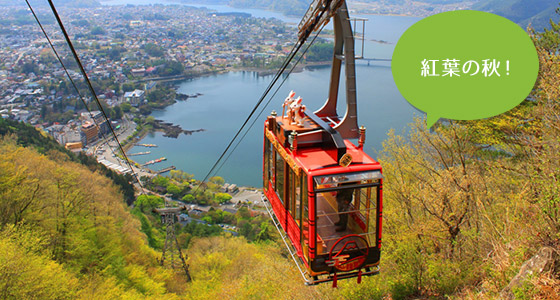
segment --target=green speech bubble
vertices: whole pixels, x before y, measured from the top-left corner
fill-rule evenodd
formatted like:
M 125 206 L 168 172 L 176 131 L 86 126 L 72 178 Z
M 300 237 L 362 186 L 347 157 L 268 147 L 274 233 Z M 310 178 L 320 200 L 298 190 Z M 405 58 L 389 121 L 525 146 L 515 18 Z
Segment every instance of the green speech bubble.
M 473 120 L 491 117 L 507 111 L 515 107 L 527 97 L 535 83 L 539 68 L 538 56 L 532 40 L 524 30 L 514 23 L 502 17 L 489 13 L 474 11 L 452 11 L 431 16 L 421 20 L 409 28 L 399 40 L 395 48 L 392 60 L 392 71 L 395 83 L 405 99 L 415 107 L 427 113 L 427 126 L 431 127 L 441 118 L 461 120 Z

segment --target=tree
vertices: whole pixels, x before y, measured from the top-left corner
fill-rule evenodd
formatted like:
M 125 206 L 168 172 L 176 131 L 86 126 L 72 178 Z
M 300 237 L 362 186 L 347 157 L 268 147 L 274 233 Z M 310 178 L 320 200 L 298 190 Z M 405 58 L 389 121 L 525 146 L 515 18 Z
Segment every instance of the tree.
M 39 66 L 33 62 L 27 62 L 23 64 L 21 68 L 21 72 L 26 74 L 33 73 L 37 75 L 39 75 Z
M 183 73 L 185 68 L 183 64 L 177 61 L 168 61 L 164 64 L 163 68 L 160 68 L 159 74 L 163 76 L 170 76 L 179 75 Z
M 182 189 L 178 186 L 173 183 L 169 183 L 167 186 L 167 192 L 173 195 L 174 198 L 179 198 L 181 193 L 182 193 Z
M 214 198 L 217 202 L 221 204 L 229 202 L 232 198 L 232 196 L 226 193 L 216 193 Z
M 195 199 L 195 197 L 191 194 L 186 194 L 182 199 L 182 201 L 189 203 L 193 203 Z
M 135 90 L 135 85 L 132 83 L 124 83 L 122 86 L 123 93 L 124 92 L 130 92 Z
M 127 113 L 131 111 L 132 107 L 132 105 L 130 103 L 126 102 L 120 105 L 122 112 L 123 112 Z
M 153 43 L 148 43 L 144 45 L 144 49 L 148 55 L 155 57 L 163 57 L 164 53 L 163 48 Z
M 106 34 L 106 32 L 103 28 L 99 26 L 97 26 L 93 27 L 90 31 L 90 34 L 95 35 L 102 35 Z
M 225 181 L 222 177 L 218 176 L 214 176 L 209 179 L 209 181 L 213 183 L 221 186 L 224 185 Z
M 141 195 L 139 196 L 138 196 L 135 202 L 135 206 L 139 208 L 141 212 L 148 212 L 148 213 L 152 211 L 152 209 L 161 207 L 164 203 L 164 200 L 160 197 L 152 195 Z
M 330 42 L 323 42 L 319 43 L 314 43 L 309 49 L 307 54 L 306 55 L 306 60 L 310 62 L 319 62 L 328 61 L 332 60 L 333 54 L 333 50 L 334 44 Z
M 123 113 L 123 112 L 120 106 L 115 106 L 112 110 L 112 114 L 111 118 L 115 120 L 119 120 L 122 119 Z

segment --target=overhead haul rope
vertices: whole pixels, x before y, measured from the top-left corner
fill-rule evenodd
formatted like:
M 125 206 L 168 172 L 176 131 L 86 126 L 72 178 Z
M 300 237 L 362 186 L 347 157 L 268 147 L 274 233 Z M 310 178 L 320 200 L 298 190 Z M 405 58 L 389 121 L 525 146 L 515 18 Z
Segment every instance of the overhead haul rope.
M 28 6 L 40 28 L 42 32 L 50 46 L 65 72 L 72 85 L 89 114 L 92 116 L 92 113 L 83 96 L 80 92 L 71 76 L 70 75 L 66 67 L 49 37 L 41 23 L 38 17 L 30 4 L 28 0 L 25 0 Z M 95 125 L 100 128 L 99 124 L 92 118 Z M 109 147 L 110 151 L 115 154 L 112 147 Z M 104 133 L 102 133 L 103 139 L 107 139 Z M 122 166 L 120 162 L 118 164 Z
M 296 62 L 289 71 L 272 95 L 257 115 L 253 120 L 249 127 L 241 137 L 238 141 L 234 147 L 229 153 L 228 155 L 214 173 L 214 174 L 218 173 L 238 147 L 251 129 L 252 129 L 256 122 L 274 98 L 280 89 L 287 80 L 289 76 L 300 62 L 320 33 L 322 29 L 322 27 L 315 35 L 304 51 L 299 57 Z
M 294 57 L 304 44 L 319 21 L 327 10 L 325 9 L 314 19 L 312 24 L 308 28 L 298 42 L 294 45 L 295 51 L 292 51 L 288 57 L 285 60 L 282 66 L 276 74 L 274 78 L 265 90 L 252 110 L 242 125 L 227 146 L 218 159 L 204 178 L 199 184 L 195 190 L 193 194 L 195 194 L 202 185 L 210 176 L 214 171 L 226 154 L 237 138 L 243 130 L 258 108 L 264 100 L 274 85 L 286 69 Z M 331 1 L 329 1 L 323 6 L 329 7 Z
M 48 0 L 50 6 L 62 32 L 69 47 L 81 72 L 93 97 L 97 104 L 103 116 L 107 122 L 112 134 L 115 139 L 124 158 L 140 187 L 142 192 L 145 192 L 142 184 L 134 170 L 116 134 L 110 123 L 109 119 L 98 98 L 96 94 L 78 55 L 61 20 L 52 0 Z

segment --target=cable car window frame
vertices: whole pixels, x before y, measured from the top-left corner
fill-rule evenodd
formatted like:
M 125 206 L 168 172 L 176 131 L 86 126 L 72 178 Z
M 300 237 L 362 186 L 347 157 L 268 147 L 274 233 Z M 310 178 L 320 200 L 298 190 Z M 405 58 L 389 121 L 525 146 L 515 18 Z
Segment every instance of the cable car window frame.
M 271 164 L 272 146 L 269 140 L 265 138 L 265 147 L 264 151 L 265 156 L 264 161 L 264 185 L 263 185 L 267 190 L 269 186 L 269 182 L 271 181 L 271 173 L 272 167 L 271 169 Z
M 286 164 L 284 160 L 280 154 L 276 151 L 275 152 L 275 190 L 282 205 L 285 205 L 285 199 L 284 201 L 285 194 L 284 187 L 285 189 L 286 172 L 285 174 Z
M 383 176 L 380 170 L 372 170 L 372 171 L 344 173 L 328 175 L 324 175 L 316 176 L 313 178 L 315 186 L 336 183 L 359 182 L 369 180 L 376 180 L 383 179 Z
M 370 245 L 368 247 L 379 247 L 377 238 L 377 233 L 379 229 L 379 221 L 378 214 L 380 197 L 380 193 L 383 177 L 380 171 L 372 171 L 353 173 L 344 173 L 332 175 L 315 176 L 313 180 L 315 207 L 317 207 L 320 195 L 323 193 L 336 192 L 341 190 L 354 189 L 353 193 L 356 193 L 355 189 L 359 189 L 358 196 L 354 196 L 352 205 L 358 204 L 358 207 L 354 207 L 345 213 L 352 214 L 358 214 L 365 218 L 365 227 L 364 232 L 358 235 L 364 236 Z M 352 178 L 368 178 L 357 182 L 352 182 L 356 184 L 350 184 L 349 180 L 333 180 L 320 184 L 318 178 L 341 178 L 346 175 L 360 175 Z M 321 243 L 328 244 L 329 239 L 325 240 L 319 234 L 317 229 L 314 237 L 309 237 L 315 239 L 317 246 Z M 316 220 L 320 217 L 331 215 L 340 215 L 337 208 L 335 214 L 314 215 Z M 322 188 L 319 188 L 320 185 L 334 185 L 338 186 Z M 366 202 L 360 198 L 365 190 Z M 317 255 L 322 255 L 326 254 L 325 250 L 320 253 L 317 247 Z M 365 177 L 361 175 L 369 173 L 376 176 Z M 361 202 L 365 202 L 365 207 L 360 210 Z M 371 191 L 374 186 L 376 191 Z M 376 218 L 372 221 L 370 218 Z M 375 212 L 371 213 L 372 209 Z M 375 224 L 375 227 L 370 226 Z
M 309 262 L 309 243 L 310 239 L 309 216 L 309 207 L 308 186 L 307 175 L 303 172 L 301 177 L 302 183 L 302 190 L 301 213 L 301 221 L 299 226 L 300 228 L 300 241 L 304 258 Z
M 300 208 L 301 204 L 301 177 L 296 174 L 293 169 L 289 168 L 289 204 L 287 208 L 290 214 L 297 224 L 300 224 L 301 220 L 300 219 L 301 212 Z

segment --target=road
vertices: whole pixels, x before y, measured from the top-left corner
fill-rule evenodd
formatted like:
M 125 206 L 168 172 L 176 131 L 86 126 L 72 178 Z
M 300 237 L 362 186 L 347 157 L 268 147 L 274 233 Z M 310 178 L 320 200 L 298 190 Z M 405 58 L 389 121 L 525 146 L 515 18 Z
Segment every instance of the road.
M 128 168 L 126 162 L 117 155 L 120 151 L 116 142 L 110 133 L 106 138 L 99 141 L 87 150 L 88 154 L 95 155 L 98 161 L 102 160 L 106 160 L 112 163 L 123 167 Z M 230 202 L 219 206 L 222 210 L 227 208 L 236 211 L 239 206 L 235 206 L 239 203 L 247 204 L 255 209 L 259 207 L 262 199 L 262 191 L 251 188 L 240 187 L 239 192 L 234 195 Z M 130 120 L 131 116 L 125 116 L 121 125 L 121 128 L 115 131 L 119 140 L 122 141 L 135 132 L 136 124 Z M 145 168 L 137 167 L 131 162 L 134 173 L 140 178 L 143 176 L 151 177 L 156 175 Z M 201 208 L 196 205 L 190 209 L 197 208 Z M 135 184 L 139 191 L 141 187 Z M 172 200 L 165 197 L 168 200 Z
M 112 134 L 108 134 L 105 139 L 99 141 L 88 149 L 88 154 L 95 155 L 98 161 L 102 160 L 106 160 L 117 165 L 128 168 L 128 164 L 117 155 L 121 152 Z M 130 116 L 125 116 L 121 125 L 121 128 L 115 131 L 119 141 L 122 141 L 135 132 L 136 124 L 130 120 Z M 155 175 L 151 173 L 146 169 L 137 167 L 131 162 L 133 170 L 138 176 L 139 178 L 143 176 L 152 176 Z

